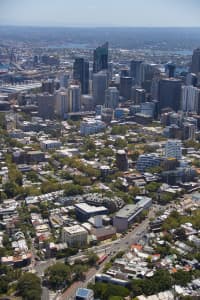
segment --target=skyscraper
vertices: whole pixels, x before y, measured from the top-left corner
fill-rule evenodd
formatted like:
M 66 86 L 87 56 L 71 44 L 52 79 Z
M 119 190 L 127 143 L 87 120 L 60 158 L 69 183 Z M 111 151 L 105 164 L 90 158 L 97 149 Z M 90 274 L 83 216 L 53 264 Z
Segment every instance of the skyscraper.
M 167 63 L 165 67 L 166 73 L 167 73 L 169 78 L 171 78 L 175 76 L 175 73 L 176 65 L 171 62 L 170 62 L 168 63 Z
M 182 157 L 182 144 L 180 140 L 168 140 L 165 145 L 165 157 L 168 158 L 177 158 L 175 159 L 180 160 Z
M 55 105 L 55 111 L 56 115 L 57 115 L 63 119 L 65 118 L 68 108 L 68 99 L 67 90 L 63 88 L 62 87 L 59 91 L 58 90 L 56 94 Z
M 68 89 L 68 112 L 79 112 L 81 108 L 81 90 L 79 85 L 70 85 Z
M 53 119 L 54 117 L 55 98 L 55 96 L 53 95 L 47 94 L 49 93 L 39 94 L 37 101 L 38 99 L 38 112 L 39 116 L 43 118 L 44 119 Z
M 93 70 L 93 73 L 96 73 L 102 70 L 107 70 L 108 68 L 108 42 L 105 43 L 105 44 L 95 49 L 94 52 Z
M 87 62 L 83 59 L 85 58 L 76 58 L 74 62 L 73 69 L 74 73 L 73 74 L 74 79 L 79 81 L 81 85 L 81 88 L 82 94 L 88 94 L 89 90 L 89 62 Z
M 199 72 L 200 74 L 200 48 L 198 48 L 194 50 L 193 53 L 192 59 L 191 72 L 196 74 L 197 76 Z
M 115 87 L 110 87 L 106 90 L 105 95 L 105 107 L 114 109 L 118 106 L 119 98 L 119 92 L 117 88 Z
M 125 101 L 131 99 L 131 90 L 133 83 L 133 78 L 131 77 L 120 77 L 120 96 L 124 97 Z
M 159 112 L 160 111 L 165 108 L 170 108 L 174 110 L 174 111 L 178 111 L 180 109 L 181 101 L 181 80 L 172 78 L 170 79 L 164 79 L 160 80 L 158 90 Z
M 132 60 L 130 63 L 130 75 L 134 80 L 136 84 L 140 84 L 140 80 L 141 74 L 140 76 L 141 71 L 141 67 L 142 61 L 138 60 Z
M 104 105 L 105 101 L 105 92 L 108 86 L 108 77 L 106 72 L 102 71 L 101 72 L 95 73 L 93 76 L 93 92 L 94 104 L 97 105 Z
M 184 112 L 188 112 L 199 113 L 200 107 L 200 89 L 197 88 L 193 86 L 183 86 L 182 89 L 182 100 L 181 98 L 182 109 Z

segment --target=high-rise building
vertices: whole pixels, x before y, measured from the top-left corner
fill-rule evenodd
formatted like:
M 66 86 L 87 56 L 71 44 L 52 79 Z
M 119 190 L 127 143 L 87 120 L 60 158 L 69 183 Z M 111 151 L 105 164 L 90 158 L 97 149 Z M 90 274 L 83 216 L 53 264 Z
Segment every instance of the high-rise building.
M 79 85 L 70 85 L 68 89 L 68 112 L 79 112 L 81 108 L 81 89 Z
M 97 73 L 102 70 L 107 70 L 108 68 L 108 47 L 109 45 L 107 41 L 105 44 L 95 49 L 94 52 L 93 70 L 94 73 Z
M 182 144 L 180 140 L 168 140 L 165 145 L 165 157 L 168 158 L 177 158 L 175 159 L 180 160 L 182 157 Z
M 166 64 L 165 69 L 167 74 L 169 78 L 171 78 L 175 76 L 175 73 L 176 65 L 171 62 L 170 62 Z
M 134 103 L 134 104 L 138 105 L 145 102 L 146 100 L 146 92 L 145 90 L 140 88 L 132 87 L 132 99 Z
M 127 171 L 128 169 L 128 159 L 127 154 L 125 150 L 118 150 L 116 154 L 116 164 L 117 168 L 121 171 Z
M 56 115 L 62 118 L 63 119 L 65 118 L 68 110 L 68 97 L 67 90 L 63 88 L 59 89 L 61 90 L 58 90 L 55 96 L 55 111 Z
M 182 109 L 184 112 L 188 112 L 199 113 L 200 111 L 200 89 L 197 88 L 193 86 L 183 86 L 182 89 L 182 100 L 181 98 Z
M 119 100 L 119 92 L 117 88 L 115 87 L 110 87 L 106 90 L 105 95 L 105 107 L 114 109 L 118 106 Z
M 134 80 L 136 84 L 140 84 L 141 71 L 141 67 L 142 61 L 138 60 L 132 60 L 130 63 L 130 75 Z
M 108 86 L 108 77 L 106 72 L 104 71 L 100 71 L 100 72 L 93 74 L 93 92 L 94 104 L 97 105 L 104 105 L 105 103 L 105 92 Z
M 200 74 L 200 48 L 198 48 L 194 50 L 193 53 L 192 59 L 191 72 L 196 74 L 197 76 L 199 72 Z
M 133 83 L 133 78 L 131 77 L 120 77 L 120 96 L 121 96 L 126 100 L 124 101 L 129 100 L 131 99 L 131 90 Z
M 82 94 L 88 94 L 89 92 L 89 62 L 85 61 L 84 58 L 76 58 L 74 62 L 73 69 L 73 77 L 74 79 L 79 81 L 81 85 L 81 88 Z
M 46 80 L 42 82 L 42 90 L 43 94 L 45 92 L 51 94 L 53 94 L 55 89 L 55 85 L 54 81 L 55 80 L 50 79 Z
M 159 109 L 160 111 L 165 108 L 170 108 L 174 110 L 174 111 L 178 111 L 180 109 L 181 101 L 181 80 L 172 78 L 168 79 L 161 79 L 159 83 L 158 93 Z
M 90 111 L 94 110 L 94 102 L 93 97 L 94 96 L 90 95 L 85 94 L 87 95 L 82 95 L 81 100 L 81 109 L 84 111 Z
M 44 119 L 53 119 L 54 117 L 55 98 L 55 96 L 53 95 L 47 94 L 49 93 L 46 93 L 38 95 L 37 102 L 38 100 L 38 115 Z
M 193 85 L 191 86 L 196 86 L 198 81 L 197 75 L 193 73 L 188 73 L 186 76 L 186 85 L 188 86 Z
M 68 73 L 60 73 L 58 77 L 60 81 L 60 87 L 63 88 L 67 88 L 68 87 L 68 83 L 70 78 L 70 74 Z
M 196 127 L 195 124 L 190 123 L 186 122 L 185 121 L 182 125 L 183 133 L 183 139 L 186 140 L 195 140 Z

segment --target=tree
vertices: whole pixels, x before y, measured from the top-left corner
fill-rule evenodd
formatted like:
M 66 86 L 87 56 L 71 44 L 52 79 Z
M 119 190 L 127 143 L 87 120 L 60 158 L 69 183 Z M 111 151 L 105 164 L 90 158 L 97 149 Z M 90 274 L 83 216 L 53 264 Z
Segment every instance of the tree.
M 177 272 L 173 274 L 173 279 L 174 277 L 175 283 L 176 285 L 180 285 L 184 287 L 185 286 L 192 280 L 192 273 L 190 272 L 186 272 L 182 270 L 178 270 Z
M 41 282 L 39 278 L 34 274 L 30 273 L 24 273 L 26 274 L 22 275 L 18 282 L 17 288 L 19 292 L 23 299 L 28 300 L 40 300 L 41 298 L 42 291 L 41 286 Z
M 15 164 L 11 164 L 9 167 L 9 171 L 8 175 L 11 182 L 13 182 L 18 185 L 21 186 L 22 184 L 22 173 L 17 169 Z
M 95 265 L 98 259 L 98 256 L 96 255 L 97 254 L 91 251 L 88 253 L 88 262 L 90 266 L 91 264 L 91 266 Z
M 82 280 L 82 282 L 85 278 L 85 274 L 84 274 L 88 269 L 86 265 L 80 264 L 75 264 L 72 269 L 73 274 L 73 278 L 76 280 Z
M 91 185 L 91 181 L 90 178 L 83 176 L 78 175 L 74 176 L 74 183 L 79 185 L 82 186 L 89 186 Z
M 125 287 L 112 284 L 97 282 L 97 283 L 93 285 L 91 284 L 90 283 L 89 288 L 93 289 L 95 297 L 98 298 L 106 300 L 108 300 L 112 297 L 114 296 L 121 297 L 122 299 L 130 294 L 130 291 L 126 288 Z M 119 299 L 121 298 L 117 298 Z
M 127 127 L 122 125 L 115 125 L 117 126 L 113 126 L 111 132 L 112 135 L 126 135 L 127 131 Z
M 9 280 L 7 276 L 1 276 L 0 279 L 0 294 L 6 293 L 8 290 L 8 288 Z
M 29 172 L 28 172 L 26 176 L 27 176 L 27 179 L 33 182 L 37 182 L 38 180 L 38 176 L 36 172 L 35 171 L 31 171 Z
M 118 149 L 123 149 L 127 147 L 127 143 L 126 140 L 125 140 L 121 138 L 117 138 L 114 143 L 114 146 Z
M 67 184 L 65 185 L 64 194 L 66 196 L 73 196 L 83 194 L 83 189 L 80 185 L 76 184 Z
M 10 182 L 6 182 L 3 186 L 4 191 L 8 198 L 11 198 L 17 195 L 18 193 L 18 187 L 16 183 L 11 181 Z
M 147 191 L 151 192 L 155 192 L 159 189 L 161 184 L 156 182 L 152 182 L 148 184 L 147 184 L 145 188 Z
M 108 147 L 104 148 L 103 148 L 99 151 L 99 155 L 103 157 L 109 157 L 114 155 L 114 153 L 112 149 Z
M 91 150 L 89 151 L 94 150 L 95 151 L 96 150 L 96 146 L 94 142 L 89 138 L 86 138 L 84 141 L 84 151 L 86 151 Z
M 64 286 L 71 281 L 71 271 L 69 266 L 59 262 L 51 266 L 45 271 L 45 275 L 47 278 L 49 284 L 52 289 L 57 289 Z

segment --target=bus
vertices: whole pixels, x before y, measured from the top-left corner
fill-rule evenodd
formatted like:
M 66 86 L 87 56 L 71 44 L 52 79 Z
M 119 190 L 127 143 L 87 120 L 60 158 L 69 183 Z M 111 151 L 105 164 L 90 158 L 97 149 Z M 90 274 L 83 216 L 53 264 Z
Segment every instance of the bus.
M 99 266 L 107 259 L 108 255 L 103 255 L 103 257 L 102 255 L 96 263 L 97 267 Z

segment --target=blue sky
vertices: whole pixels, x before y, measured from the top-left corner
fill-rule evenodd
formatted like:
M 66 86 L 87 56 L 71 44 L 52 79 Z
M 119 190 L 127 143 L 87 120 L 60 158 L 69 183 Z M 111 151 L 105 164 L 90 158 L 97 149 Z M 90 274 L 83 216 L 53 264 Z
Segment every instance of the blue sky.
M 185 26 L 195 27 L 200 26 L 200 0 L 0 0 L 0 25 L 21 25 L 44 26 L 128 26 L 157 27 L 155 26 L 166 27 L 170 26 L 174 27 Z

